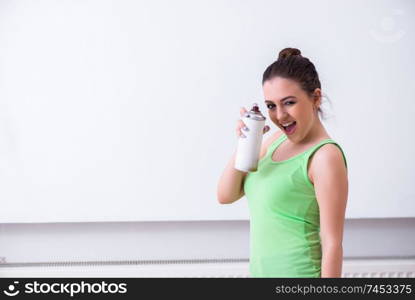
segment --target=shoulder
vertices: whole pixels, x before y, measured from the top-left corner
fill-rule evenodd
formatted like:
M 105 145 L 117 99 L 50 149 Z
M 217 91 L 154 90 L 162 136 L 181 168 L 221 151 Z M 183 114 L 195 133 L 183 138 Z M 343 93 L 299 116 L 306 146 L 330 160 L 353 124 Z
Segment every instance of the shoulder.
M 318 160 L 322 162 L 326 162 L 343 161 L 343 157 L 342 152 L 338 146 L 332 143 L 327 143 L 322 146 L 315 152 L 314 157 Z
M 261 147 L 260 158 L 260 159 L 264 157 L 270 145 L 275 141 L 282 135 L 282 131 L 281 130 L 277 130 L 277 131 L 269 135 L 263 142 Z
M 343 156 L 342 152 L 338 146 L 332 143 L 328 143 L 320 147 L 313 155 L 310 159 L 309 166 L 309 174 L 310 180 L 314 183 L 316 176 L 329 176 L 329 174 L 336 175 L 342 174 L 347 174 L 347 170 Z

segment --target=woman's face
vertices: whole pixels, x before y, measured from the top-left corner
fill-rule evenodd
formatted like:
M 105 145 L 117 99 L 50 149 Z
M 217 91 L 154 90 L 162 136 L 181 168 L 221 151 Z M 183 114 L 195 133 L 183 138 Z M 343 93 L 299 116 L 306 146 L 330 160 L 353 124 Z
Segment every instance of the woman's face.
M 317 113 L 317 108 L 320 106 L 321 92 L 319 88 L 314 91 L 317 96 L 316 98 L 309 97 L 306 92 L 304 92 L 296 81 L 279 77 L 275 77 L 264 82 L 263 89 L 265 99 L 265 103 L 268 109 L 270 119 L 283 131 L 292 142 L 297 143 L 308 140 L 305 139 L 315 124 L 316 121 L 319 121 Z M 282 125 L 288 125 L 293 124 L 285 127 Z M 318 99 L 317 103 L 314 99 Z

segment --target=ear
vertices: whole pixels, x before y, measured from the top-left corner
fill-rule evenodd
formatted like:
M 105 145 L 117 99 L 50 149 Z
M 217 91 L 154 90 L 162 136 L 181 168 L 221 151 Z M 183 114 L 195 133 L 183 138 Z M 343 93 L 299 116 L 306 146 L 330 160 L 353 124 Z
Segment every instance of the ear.
M 314 105 L 316 108 L 317 110 L 320 106 L 321 104 L 321 94 L 322 96 L 321 90 L 320 88 L 316 88 L 313 93 L 313 97 Z

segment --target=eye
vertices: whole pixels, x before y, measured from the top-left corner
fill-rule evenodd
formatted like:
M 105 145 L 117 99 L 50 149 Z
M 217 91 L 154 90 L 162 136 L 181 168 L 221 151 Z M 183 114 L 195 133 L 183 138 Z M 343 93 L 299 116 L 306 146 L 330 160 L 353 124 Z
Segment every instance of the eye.
M 288 101 L 283 104 L 285 105 L 289 105 L 289 106 L 294 104 L 297 102 L 293 101 Z
M 268 104 L 266 105 L 268 109 L 271 109 L 276 105 L 272 104 Z

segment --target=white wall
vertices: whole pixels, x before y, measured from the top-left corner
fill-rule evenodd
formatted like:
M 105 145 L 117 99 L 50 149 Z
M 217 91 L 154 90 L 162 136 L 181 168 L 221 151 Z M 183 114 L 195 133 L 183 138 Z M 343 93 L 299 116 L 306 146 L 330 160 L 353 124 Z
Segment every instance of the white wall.
M 412 137 L 415 87 L 412 83 L 415 71 L 414 50 L 414 1 L 311 1 L 294 2 L 265 0 L 247 1 L 199 0 L 119 1 L 4 1 L 0 3 L 0 169 L 2 211 L 0 223 L 35 222 L 90 222 L 212 220 L 248 220 L 246 200 L 229 207 L 221 207 L 215 202 L 217 181 L 236 144 L 234 129 L 240 106 L 258 101 L 264 110 L 260 80 L 264 69 L 274 61 L 279 50 L 288 46 L 298 47 L 315 63 L 325 92 L 333 105 L 326 124 L 332 137 L 342 145 L 349 163 L 350 188 L 347 218 L 390 217 L 415 217 L 414 168 L 415 143 Z

